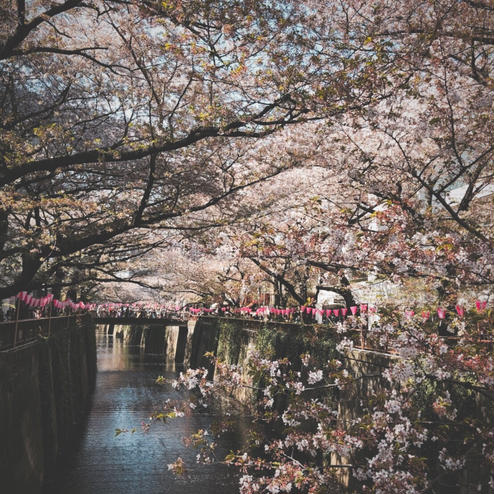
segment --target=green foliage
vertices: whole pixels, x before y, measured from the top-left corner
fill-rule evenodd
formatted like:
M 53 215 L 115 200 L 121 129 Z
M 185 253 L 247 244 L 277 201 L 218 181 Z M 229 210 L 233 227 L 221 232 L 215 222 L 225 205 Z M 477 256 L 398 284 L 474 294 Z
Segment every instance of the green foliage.
M 303 332 L 301 336 L 301 340 L 303 348 L 310 352 L 313 358 L 322 364 L 328 361 L 340 357 L 336 349 L 336 345 L 339 340 L 334 333 L 332 328 L 325 326 L 314 325 L 309 329 Z
M 136 428 L 128 429 L 121 429 L 117 428 L 116 430 L 115 428 L 115 437 L 119 436 L 121 434 L 125 433 L 129 433 L 133 434 L 135 433 L 137 429 Z
M 233 323 L 223 319 L 219 324 L 220 327 L 219 332 L 219 336 L 217 350 L 217 355 L 219 359 L 229 364 L 237 364 L 238 362 L 242 346 L 246 337 L 243 331 Z
M 269 359 L 274 358 L 276 351 L 276 342 L 278 330 L 274 327 L 267 324 L 265 324 L 258 329 L 256 336 L 256 350 L 265 358 Z

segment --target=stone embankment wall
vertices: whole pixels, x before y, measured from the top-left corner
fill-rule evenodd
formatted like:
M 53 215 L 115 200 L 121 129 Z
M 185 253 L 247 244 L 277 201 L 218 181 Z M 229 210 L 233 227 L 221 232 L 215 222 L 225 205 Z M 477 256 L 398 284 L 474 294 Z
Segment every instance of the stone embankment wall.
M 237 387 L 234 392 L 234 397 L 240 404 L 249 408 L 255 406 L 258 393 L 255 389 L 258 383 L 253 382 L 247 368 L 248 356 L 251 351 L 258 351 L 263 357 L 271 359 L 288 358 L 295 366 L 300 365 L 300 354 L 309 353 L 323 361 L 335 358 L 343 361 L 344 367 L 354 379 L 354 384 L 342 390 L 332 390 L 331 394 L 342 421 L 350 421 L 362 413 L 362 403 L 384 390 L 385 384 L 382 374 L 393 357 L 368 351 L 354 350 L 344 356 L 336 351 L 336 345 L 341 337 L 335 333 L 335 328 L 324 325 L 306 325 L 283 322 L 224 317 L 213 317 L 207 316 L 189 320 L 186 326 L 166 326 L 164 322 L 151 325 L 135 326 L 115 326 L 108 329 L 129 344 L 140 344 L 144 352 L 164 355 L 165 362 L 179 364 L 192 368 L 205 367 L 209 369 L 209 379 L 215 379 L 217 371 L 207 354 L 216 355 L 222 362 L 242 366 L 244 380 L 253 387 Z M 338 469 L 341 486 L 350 487 L 349 467 Z M 331 464 L 348 465 L 348 459 L 332 455 Z M 281 410 L 286 404 L 281 401 L 275 405 Z
M 258 384 L 251 381 L 246 368 L 247 356 L 251 350 L 256 350 L 268 359 L 287 358 L 296 366 L 300 362 L 300 354 L 309 353 L 324 361 L 335 358 L 343 361 L 344 367 L 354 379 L 352 386 L 346 387 L 344 391 L 331 391 L 341 422 L 350 421 L 362 413 L 362 403 L 384 390 L 386 385 L 382 375 L 393 356 L 355 349 L 342 355 L 336 351 L 336 345 L 340 338 L 335 333 L 334 328 L 326 326 L 291 324 L 272 321 L 267 322 L 261 321 L 226 318 L 201 318 L 196 321 L 189 321 L 184 364 L 191 367 L 209 367 L 210 377 L 214 378 L 215 369 L 210 365 L 210 360 L 203 356 L 206 352 L 212 353 L 228 364 L 237 364 L 243 366 L 244 378 L 251 385 Z M 254 406 L 258 393 L 252 389 L 239 387 L 235 392 L 234 397 L 247 407 Z M 338 477 L 343 490 L 355 488 L 351 483 L 349 474 L 350 468 L 338 468 Z M 349 465 L 348 459 L 334 454 L 330 459 L 331 464 Z M 277 405 L 281 410 L 285 404 L 281 402 Z
M 105 329 L 129 344 L 140 345 L 145 353 L 164 355 L 165 362 L 179 364 L 192 368 L 205 367 L 209 369 L 209 378 L 215 378 L 215 368 L 206 354 L 214 355 L 224 362 L 245 367 L 250 352 L 256 350 L 264 357 L 273 359 L 286 358 L 295 363 L 300 361 L 300 354 L 309 353 L 325 359 L 337 358 L 345 360 L 345 367 L 355 378 L 355 385 L 339 395 L 338 399 L 341 415 L 350 421 L 359 411 L 355 406 L 363 396 L 371 396 L 383 387 L 382 372 L 389 363 L 390 356 L 367 351 L 353 350 L 344 357 L 336 351 L 335 347 L 340 338 L 332 327 L 276 321 L 268 321 L 240 318 L 206 316 L 192 319 L 182 325 L 167 326 L 164 322 L 158 322 L 148 325 L 109 325 Z M 248 405 L 254 397 L 252 392 L 244 388 L 238 390 L 236 398 Z
M 300 354 L 309 353 L 322 361 L 336 359 L 342 361 L 344 367 L 353 378 L 353 385 L 345 387 L 344 391 L 334 390 L 330 392 L 341 421 L 348 422 L 362 414 L 362 403 L 384 390 L 386 385 L 383 374 L 393 356 L 355 349 L 343 355 L 336 351 L 336 345 L 340 339 L 334 328 L 326 326 L 291 324 L 272 321 L 268 322 L 248 320 L 223 318 L 211 319 L 203 318 L 196 321 L 189 321 L 187 346 L 185 364 L 192 367 L 207 366 L 208 362 L 203 353 L 210 352 L 229 364 L 237 364 L 243 366 L 244 378 L 250 385 L 257 385 L 251 379 L 245 366 L 249 352 L 256 349 L 264 357 L 273 359 L 287 358 L 296 366 L 300 364 Z M 359 486 L 351 484 L 349 459 L 333 454 L 329 461 L 333 465 L 342 465 L 336 472 L 343 492 L 355 491 L 359 493 Z M 248 407 L 255 406 L 257 392 L 250 388 L 240 387 L 235 391 L 234 397 Z M 276 406 L 281 410 L 286 404 L 280 401 Z M 215 369 L 210 367 L 210 376 L 214 376 Z
M 215 370 L 206 354 L 212 354 L 229 364 L 244 365 L 250 352 L 257 349 L 265 358 L 287 358 L 294 362 L 298 361 L 301 354 L 307 352 L 327 358 L 343 358 L 335 350 L 335 345 L 339 339 L 331 327 L 306 324 L 225 317 L 215 317 L 208 316 L 190 320 L 182 325 L 168 325 L 164 322 L 140 325 L 105 325 L 105 331 L 131 345 L 140 345 L 145 353 L 163 355 L 166 362 L 180 364 L 191 368 L 206 367 L 210 370 L 209 378 L 214 378 Z M 377 375 L 386 364 L 387 358 L 372 353 L 355 351 L 348 358 L 347 367 L 357 376 Z M 380 378 L 372 377 L 359 380 L 357 394 L 371 392 L 378 384 Z M 342 401 L 353 401 L 353 397 Z M 249 400 L 248 394 L 242 397 Z
M 286 358 L 295 363 L 300 361 L 300 355 L 307 352 L 324 356 L 328 358 L 336 352 L 335 348 L 336 342 L 332 328 L 325 326 L 309 325 L 272 321 L 251 320 L 247 319 L 202 317 L 197 320 L 190 320 L 188 324 L 185 351 L 184 366 L 193 368 L 204 367 L 209 368 L 209 377 L 215 379 L 215 370 L 209 358 L 205 357 L 206 352 L 215 355 L 223 362 L 242 366 L 246 382 L 252 385 L 246 365 L 250 351 L 257 350 L 263 357 L 273 359 Z M 235 393 L 235 398 L 245 405 L 252 406 L 257 396 L 252 389 L 239 387 Z
M 300 361 L 300 354 L 307 353 L 329 360 L 333 357 L 344 361 L 344 366 L 355 379 L 355 385 L 349 388 L 347 392 L 337 397 L 342 414 L 348 419 L 354 418 L 358 412 L 354 404 L 364 396 L 371 396 L 378 390 L 382 390 L 383 384 L 382 372 L 389 364 L 389 356 L 379 353 L 355 349 L 343 356 L 335 348 L 340 338 L 332 327 L 324 326 L 295 324 L 280 322 L 225 318 L 200 318 L 188 322 L 184 364 L 188 367 L 209 367 L 210 360 L 203 355 L 210 352 L 228 364 L 245 365 L 250 351 L 256 350 L 264 357 L 273 359 L 286 357 L 293 363 Z M 210 367 L 210 377 L 214 377 L 214 369 Z
M 210 377 L 214 379 L 215 371 L 204 354 L 208 352 L 215 355 L 228 364 L 239 364 L 245 368 L 249 351 L 255 349 L 268 359 L 287 358 L 296 366 L 300 364 L 300 355 L 308 352 L 320 361 L 339 359 L 350 378 L 347 385 L 340 389 L 336 388 L 324 392 L 338 412 L 338 418 L 343 429 L 355 419 L 362 417 L 376 400 L 382 400 L 391 391 L 389 382 L 385 377 L 385 370 L 400 356 L 361 349 L 348 350 L 343 355 L 335 350 L 340 337 L 333 327 L 313 325 L 298 325 L 272 321 L 268 322 L 228 318 L 206 318 L 189 321 L 184 364 L 191 367 L 209 367 Z M 471 494 L 476 492 L 478 479 L 482 479 L 485 486 L 492 472 L 483 471 L 482 463 L 472 458 L 462 474 L 452 472 L 436 490 L 443 494 L 449 494 L 453 485 L 459 494 Z M 479 394 L 473 396 L 457 388 L 454 396 L 456 406 L 469 420 L 492 421 L 492 408 L 486 399 Z M 328 465 L 339 465 L 336 471 L 342 492 L 361 492 L 362 488 L 350 474 L 351 468 L 350 459 L 334 454 L 328 460 Z M 244 370 L 247 383 L 254 385 L 254 389 L 238 387 L 233 396 L 243 404 L 249 406 L 255 405 L 256 397 L 255 385 Z M 282 400 L 274 405 L 279 410 L 284 409 L 285 404 Z M 438 469 L 438 475 L 444 475 L 443 470 Z M 431 456 L 431 464 L 435 461 Z
M 159 355 L 165 355 L 166 362 L 183 364 L 185 356 L 185 347 L 187 339 L 187 327 L 185 322 L 183 326 L 171 325 L 167 325 L 159 320 L 155 323 L 142 325 L 137 324 L 125 325 L 115 325 L 111 324 L 105 325 L 105 332 L 112 334 L 117 338 L 121 338 L 125 344 L 139 346 L 143 347 L 144 353 Z
M 0 353 L 0 473 L 1 491 L 7 493 L 37 494 L 41 492 L 44 479 L 55 467 L 57 459 L 68 448 L 77 424 L 83 417 L 89 403 L 96 377 L 96 349 L 94 325 L 89 318 L 84 318 L 74 326 L 58 331 L 49 337 Z

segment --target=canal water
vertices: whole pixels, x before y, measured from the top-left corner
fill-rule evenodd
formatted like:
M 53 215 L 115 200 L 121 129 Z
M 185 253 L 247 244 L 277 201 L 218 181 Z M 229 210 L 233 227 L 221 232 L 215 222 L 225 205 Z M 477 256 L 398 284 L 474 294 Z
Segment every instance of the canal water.
M 223 464 L 205 465 L 195 462 L 197 451 L 183 446 L 183 437 L 208 426 L 217 418 L 214 412 L 203 413 L 195 412 L 190 416 L 170 420 L 164 424 L 155 422 L 147 433 L 141 430 L 141 422 L 147 422 L 153 411 L 157 411 L 166 399 L 176 399 L 181 397 L 173 389 L 155 384 L 156 377 L 160 375 L 170 378 L 177 376 L 174 368 L 163 364 L 163 357 L 144 355 L 141 348 L 126 345 L 120 340 L 98 331 L 97 335 L 98 355 L 98 370 L 95 390 L 88 416 L 82 426 L 70 452 L 65 456 L 55 478 L 49 480 L 43 494 L 233 494 L 238 492 L 238 473 Z M 239 420 L 237 432 L 220 441 L 219 457 L 223 457 L 240 443 L 242 425 Z M 184 477 L 177 477 L 166 467 L 180 456 L 186 463 L 189 469 Z M 116 429 L 130 429 L 136 427 L 137 432 L 115 435 Z

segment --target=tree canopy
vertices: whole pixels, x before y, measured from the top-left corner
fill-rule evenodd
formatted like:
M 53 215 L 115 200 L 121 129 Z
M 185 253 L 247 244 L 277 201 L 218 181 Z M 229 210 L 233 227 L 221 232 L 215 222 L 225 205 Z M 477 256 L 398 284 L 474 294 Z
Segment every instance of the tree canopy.
M 313 162 L 339 174 L 352 170 L 350 187 L 360 186 L 364 192 L 352 222 L 374 210 L 365 195 L 370 193 L 406 206 L 420 194 L 438 203 L 461 228 L 485 244 L 486 231 L 460 214 L 490 179 L 486 167 L 493 152 L 486 140 L 489 124 L 489 60 L 493 34 L 486 16 L 491 4 L 464 2 L 402 3 L 394 10 L 386 4 L 303 2 L 144 2 L 118 1 L 12 2 L 3 0 L 1 9 L 5 19 L 0 36 L 1 155 L 0 182 L 2 194 L 0 252 L 3 297 L 23 289 L 68 284 L 88 278 L 106 279 L 115 275 L 121 264 L 160 244 L 165 236 L 150 235 L 150 230 L 195 229 L 230 221 L 211 211 L 215 206 L 226 212 L 228 200 L 249 186 L 308 160 L 307 146 L 320 146 L 322 140 L 312 140 L 310 121 L 324 122 L 325 151 Z M 445 200 L 444 193 L 459 182 L 468 187 L 456 211 Z M 306 141 L 288 150 L 282 128 L 296 125 Z M 400 161 L 399 185 L 409 180 L 416 185 L 401 191 L 392 187 L 396 160 Z M 66 267 L 78 267 L 78 275 L 72 280 Z M 417 143 L 425 133 L 430 133 L 424 144 Z M 279 153 L 265 154 L 270 146 Z
M 389 391 L 369 398 L 358 418 L 348 421 L 313 385 L 344 392 L 354 382 L 340 361 L 317 349 L 310 355 L 275 360 L 256 353 L 251 360 L 263 397 L 258 404 L 259 419 L 272 425 L 281 436 L 266 444 L 265 455 L 231 455 L 227 461 L 244 469 L 240 492 L 318 492 L 334 485 L 334 471 L 324 462 L 334 454 L 346 455 L 356 463 L 352 474 L 368 492 L 389 494 L 450 492 L 448 484 L 472 484 L 467 469 L 482 469 L 476 490 L 487 493 L 492 469 L 492 418 L 483 405 L 492 392 L 492 313 L 486 308 L 493 280 L 492 236 L 493 112 L 493 0 L 349 0 L 333 1 L 311 0 L 165 0 L 0 0 L 0 190 L 0 299 L 39 288 L 54 291 L 73 286 L 99 287 L 100 283 L 129 281 L 162 288 L 157 297 L 188 293 L 191 301 L 207 303 L 222 300 L 234 305 L 256 300 L 266 284 L 272 286 L 279 305 L 301 305 L 322 286 L 338 292 L 355 313 L 336 324 L 341 341 L 330 350 L 344 354 L 351 350 L 356 329 L 366 328 L 382 350 L 391 342 L 397 356 L 383 375 Z M 370 322 L 351 284 L 370 277 L 394 284 L 394 299 Z M 190 389 L 198 385 L 204 397 L 217 386 L 239 385 L 249 372 L 216 361 L 217 384 L 207 383 L 207 370 L 193 369 L 176 381 Z M 440 306 L 437 317 L 418 317 L 415 307 Z M 276 398 L 287 404 L 282 415 L 274 408 Z M 456 334 L 453 345 L 439 331 Z M 308 334 L 317 344 L 320 333 Z M 259 465 L 271 475 L 259 475 Z
M 114 273 L 119 261 L 127 261 L 163 241 L 148 232 L 157 229 L 201 229 L 215 223 L 211 209 L 218 206 L 226 211 L 228 199 L 247 187 L 307 160 L 306 146 L 321 146 L 321 139 L 313 140 L 311 121 L 324 121 L 325 152 L 314 154 L 312 163 L 344 176 L 353 192 L 361 188 L 360 198 L 351 205 L 354 224 L 375 210 L 368 194 L 396 203 L 408 215 L 422 214 L 424 200 L 438 204 L 451 221 L 481 243 L 489 242 L 484 228 L 461 214 L 491 178 L 487 167 L 493 151 L 488 143 L 490 78 L 488 62 L 493 35 L 485 15 L 492 8 L 488 3 L 446 2 L 403 4 L 391 11 L 388 4 L 295 2 L 144 2 L 71 0 L 63 2 L 3 2 L 4 23 L 1 34 L 1 218 L 2 297 L 22 289 L 69 283 L 65 267 L 80 265 L 78 283 L 91 272 Z M 287 149 L 280 128 L 302 124 L 305 142 Z M 457 207 L 450 206 L 444 194 L 459 182 L 467 188 Z M 280 152 L 267 161 L 265 139 Z
M 277 7 L 270 2 L 203 4 L 104 1 L 89 2 L 17 2 L 13 10 L 6 0 L 1 8 L 6 18 L 1 35 L 2 163 L 0 173 L 2 192 L 2 296 L 12 295 L 21 287 L 36 288 L 45 283 L 57 284 L 54 273 L 68 263 L 77 263 L 82 252 L 89 266 L 129 257 L 129 249 L 119 249 L 124 234 L 153 227 L 175 228 L 177 219 L 206 210 L 249 185 L 281 171 L 285 163 L 253 164 L 251 139 L 260 139 L 287 125 L 316 118 L 314 89 L 337 70 L 331 68 L 342 49 L 321 56 L 317 64 L 298 29 L 306 14 L 295 3 Z M 331 98 L 331 112 L 337 113 L 366 94 L 353 94 L 344 82 Z M 132 253 L 141 246 L 141 237 L 132 236 Z M 234 26 L 227 19 L 244 19 Z

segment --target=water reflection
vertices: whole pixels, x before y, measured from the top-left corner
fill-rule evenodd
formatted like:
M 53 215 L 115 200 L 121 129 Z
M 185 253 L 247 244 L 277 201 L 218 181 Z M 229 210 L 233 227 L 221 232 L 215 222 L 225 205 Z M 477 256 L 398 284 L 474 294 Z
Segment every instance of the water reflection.
M 163 358 L 144 355 L 139 347 L 126 346 L 122 341 L 101 333 L 97 333 L 98 351 L 98 372 L 95 392 L 91 409 L 80 435 L 79 441 L 60 469 L 57 477 L 46 486 L 45 494 L 141 494 L 209 494 L 227 494 L 239 492 L 235 472 L 222 465 L 199 465 L 195 463 L 196 451 L 185 448 L 182 442 L 183 436 L 208 426 L 214 418 L 212 414 L 198 414 L 173 420 L 165 424 L 155 424 L 148 433 L 122 434 L 115 438 L 115 429 L 129 429 L 140 426 L 159 405 L 168 398 L 177 399 L 180 395 L 155 384 L 156 375 L 175 376 L 174 366 L 165 366 L 157 360 Z M 192 467 L 185 478 L 176 478 L 167 468 L 179 455 Z M 229 442 L 223 442 L 220 456 L 234 448 L 240 434 L 230 436 Z

